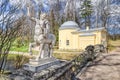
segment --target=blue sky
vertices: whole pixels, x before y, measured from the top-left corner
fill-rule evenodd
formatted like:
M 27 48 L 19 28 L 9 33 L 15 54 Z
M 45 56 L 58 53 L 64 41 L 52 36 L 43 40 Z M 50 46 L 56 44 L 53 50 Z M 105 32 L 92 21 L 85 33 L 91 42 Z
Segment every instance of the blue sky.
M 22 10 L 21 8 L 22 13 L 19 12 L 21 11 L 17 11 L 16 13 L 16 17 L 18 15 L 19 16 L 23 14 L 21 13 L 25 14 L 26 12 L 26 8 L 25 8 L 27 1 L 28 0 L 9 0 L 11 1 L 9 6 L 13 5 L 13 6 L 18 4 L 18 3 L 22 2 Z M 38 9 L 36 4 L 40 3 L 37 1 L 42 1 L 43 5 L 42 11 L 44 12 L 48 12 L 50 10 L 50 6 L 48 2 L 48 0 L 31 0 L 34 2 L 31 4 L 35 5 L 35 8 L 37 12 L 38 10 Z M 116 16 L 116 19 L 114 18 L 110 20 L 110 24 L 116 24 L 116 23 L 120 25 L 120 22 L 117 22 L 116 20 L 117 18 Z M 112 0 L 114 6 L 114 4 L 116 4 L 120 6 L 120 1 L 116 3 L 116 0 Z M 63 9 L 64 7 L 62 6 L 64 6 L 66 6 L 62 4 L 64 3 L 61 4 Z M 119 11 L 116 9 L 114 9 L 114 11 Z M 94 21 L 95 19 L 95 18 L 94 16 L 93 18 L 94 20 L 91 21 Z M 0 0 L 0 2 L 2 1 L 4 0 Z M 94 2 L 96 1 L 98 0 L 94 0 Z M 118 16 L 120 15 L 119 13 Z M 1 19 L 1 15 L 0 17 Z M 119 25 L 118 27 L 120 27 Z M 9 10 L 9 7 L 8 8 Z M 114 15 L 113 14 L 113 16 L 114 16 Z

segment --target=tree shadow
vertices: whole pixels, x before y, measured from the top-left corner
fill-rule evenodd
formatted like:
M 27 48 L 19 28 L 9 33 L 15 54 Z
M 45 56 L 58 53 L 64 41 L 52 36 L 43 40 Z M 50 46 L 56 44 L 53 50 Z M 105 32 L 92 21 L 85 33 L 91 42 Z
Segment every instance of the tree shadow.
M 116 56 L 120 56 L 120 54 L 110 54 L 108 55 L 101 55 L 102 57 L 100 59 L 96 60 L 91 64 L 86 67 L 99 66 L 99 65 L 108 66 L 116 66 L 120 65 L 120 62 L 110 63 L 101 63 L 103 60 L 108 60 L 108 61 L 109 62 L 109 60 L 114 60 L 113 59 L 109 57 Z M 115 59 L 119 61 L 120 59 Z
M 115 66 L 116 68 L 120 68 L 118 66 L 120 66 L 120 62 L 119 62 L 120 61 L 120 58 L 115 58 L 115 56 L 119 57 L 120 56 L 120 54 L 107 54 L 107 55 L 104 55 L 104 54 L 97 57 L 94 61 L 90 63 L 91 64 L 87 66 L 83 73 L 82 73 L 82 76 L 79 76 L 81 79 L 78 80 L 82 80 L 82 78 L 84 78 L 85 77 L 85 79 L 84 80 L 94 80 L 95 77 L 102 79 L 103 78 L 104 79 L 104 77 L 103 77 L 104 73 L 101 74 L 101 73 L 99 74 L 99 72 L 97 72 L 98 74 L 95 75 L 94 73 L 96 73 L 96 70 L 94 68 L 91 68 L 91 67 L 104 66 L 104 67 L 112 67 Z M 91 74 L 91 76 L 87 77 L 87 75 L 86 72 L 88 72 L 88 74 Z M 114 61 L 115 60 L 115 62 L 112 62 L 112 60 Z M 114 57 L 113 59 L 112 57 Z M 109 61 L 111 61 L 109 62 Z M 104 61 L 105 61 L 105 62 Z M 90 68 L 91 68 L 91 69 Z M 116 70 L 115 70 L 116 71 Z M 93 75 L 92 74 L 93 74 Z M 83 77 L 82 77 L 83 76 Z

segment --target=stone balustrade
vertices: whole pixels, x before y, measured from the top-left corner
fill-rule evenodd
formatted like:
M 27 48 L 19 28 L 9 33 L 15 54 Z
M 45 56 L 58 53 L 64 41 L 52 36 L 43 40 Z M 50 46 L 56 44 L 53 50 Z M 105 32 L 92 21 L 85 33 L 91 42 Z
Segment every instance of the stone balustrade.
M 34 72 L 23 70 L 18 70 L 15 74 L 19 73 L 19 76 L 25 77 L 24 78 L 23 80 L 73 80 L 71 79 L 75 78 L 76 75 L 81 72 L 83 68 L 87 65 L 88 62 L 92 61 L 96 58 L 97 54 L 98 54 L 103 51 L 99 50 L 96 51 L 98 52 L 95 52 L 96 47 L 95 47 L 91 45 L 89 46 L 87 46 L 84 52 L 83 52 L 78 56 L 72 60 L 70 61 L 64 62 L 66 61 L 60 61 L 59 64 L 54 65 L 42 70 L 39 72 Z M 98 48 L 97 46 L 97 50 Z M 98 49 L 102 49 L 100 48 Z M 101 47 L 100 45 L 99 48 L 100 46 Z

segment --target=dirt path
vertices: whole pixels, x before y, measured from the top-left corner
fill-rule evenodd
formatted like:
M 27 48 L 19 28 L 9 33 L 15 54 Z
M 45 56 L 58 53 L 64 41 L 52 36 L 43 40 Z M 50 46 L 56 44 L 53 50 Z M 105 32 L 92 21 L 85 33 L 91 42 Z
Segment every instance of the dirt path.
M 109 53 L 103 54 L 100 55 L 92 64 L 88 66 L 85 72 L 80 76 L 79 75 L 80 80 L 120 80 L 120 47 L 115 50 Z

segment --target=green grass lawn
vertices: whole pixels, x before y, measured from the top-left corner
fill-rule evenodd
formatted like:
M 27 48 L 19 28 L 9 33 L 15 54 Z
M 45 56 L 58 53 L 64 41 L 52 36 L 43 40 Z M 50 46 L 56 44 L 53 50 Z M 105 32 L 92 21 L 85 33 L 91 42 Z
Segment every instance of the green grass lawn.
M 9 52 L 7 59 L 8 60 L 16 60 L 18 56 L 22 58 L 30 59 L 29 58 L 31 57 L 20 54 L 10 54 Z
M 71 60 L 78 56 L 80 54 L 76 53 L 53 53 L 53 56 L 56 58 L 66 60 Z M 19 55 L 23 56 L 20 54 L 8 54 L 7 60 L 16 60 L 16 59 L 18 55 L 21 56 Z M 24 56 L 22 57 L 31 58 L 28 56 Z M 37 55 L 37 52 L 36 54 L 32 53 L 35 55 Z
M 15 60 L 15 59 L 18 54 L 8 54 L 7 60 Z
M 13 60 L 14 62 L 15 59 L 19 54 L 12 54 L 10 53 L 7 55 L 7 59 L 9 61 Z M 3 54 L 2 55 L 3 55 Z M 3 56 L 2 56 L 3 57 Z
M 109 40 L 108 47 L 109 51 L 111 51 L 115 49 L 117 49 L 115 48 L 120 46 L 120 40 Z
M 114 46 L 116 47 L 120 46 L 120 40 L 114 40 L 116 41 L 110 40 L 109 43 Z
M 12 46 L 10 50 L 10 51 L 23 52 L 28 52 L 28 46 L 22 46 L 20 47 Z
M 75 53 L 53 53 L 53 56 L 59 59 L 66 60 L 71 60 L 78 56 L 79 55 L 81 54 Z
M 66 53 L 62 52 L 56 52 L 58 53 L 54 52 L 53 51 L 53 56 L 58 59 L 67 60 L 71 60 L 79 55 L 79 53 L 74 52 L 70 53 L 72 52 L 64 52 Z M 33 54 L 34 55 L 36 55 L 40 52 L 38 51 L 32 50 Z

